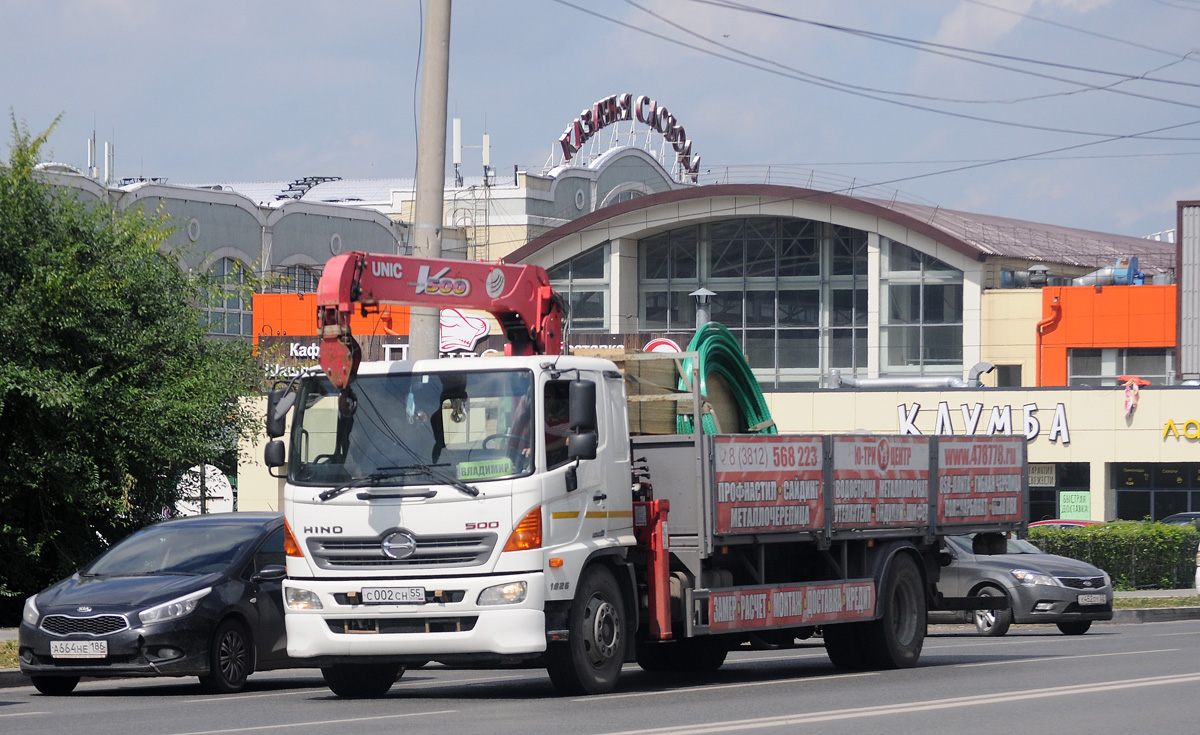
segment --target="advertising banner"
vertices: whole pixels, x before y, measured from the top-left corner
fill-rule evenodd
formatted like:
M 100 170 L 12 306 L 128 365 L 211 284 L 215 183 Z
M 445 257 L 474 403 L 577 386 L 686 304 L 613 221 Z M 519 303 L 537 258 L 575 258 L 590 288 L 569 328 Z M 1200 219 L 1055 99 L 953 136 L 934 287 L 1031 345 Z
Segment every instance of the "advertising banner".
M 925 525 L 928 519 L 930 454 L 928 438 L 923 437 L 838 436 L 834 438 L 833 465 L 833 530 L 888 528 Z
M 714 592 L 709 595 L 708 614 L 710 631 L 728 631 L 732 630 L 813 625 L 852 620 L 868 620 L 874 618 L 875 588 L 873 580 L 851 580 L 846 582 L 736 588 Z
M 1024 494 L 1022 476 L 1025 456 L 1024 437 L 965 437 L 942 437 L 938 438 L 939 484 L 937 509 L 939 525 L 960 525 L 990 521 L 1021 521 L 1024 517 Z
M 823 526 L 823 439 L 819 436 L 764 436 L 722 435 L 714 437 L 716 481 L 716 534 L 730 534 L 821 530 Z

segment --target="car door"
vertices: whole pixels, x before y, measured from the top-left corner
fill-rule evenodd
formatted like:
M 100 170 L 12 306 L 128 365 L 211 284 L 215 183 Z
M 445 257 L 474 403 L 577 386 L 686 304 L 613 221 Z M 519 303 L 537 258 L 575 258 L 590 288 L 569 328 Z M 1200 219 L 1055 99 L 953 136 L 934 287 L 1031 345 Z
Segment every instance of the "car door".
M 254 635 L 259 661 L 265 663 L 286 658 L 286 636 L 282 590 L 282 580 L 268 580 L 254 581 L 254 575 L 269 566 L 281 566 L 285 564 L 284 541 L 284 529 L 280 527 L 272 531 L 259 547 L 243 572 L 243 577 L 255 591 L 251 602 L 257 614 L 258 622 Z

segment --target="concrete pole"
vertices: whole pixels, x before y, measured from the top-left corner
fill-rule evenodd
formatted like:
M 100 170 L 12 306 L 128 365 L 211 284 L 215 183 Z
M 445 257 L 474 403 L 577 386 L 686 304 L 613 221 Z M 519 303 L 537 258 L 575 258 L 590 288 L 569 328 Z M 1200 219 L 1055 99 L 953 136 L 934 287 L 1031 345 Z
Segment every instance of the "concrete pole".
M 422 61 L 422 74 L 414 212 L 413 255 L 421 257 L 441 257 L 445 177 L 447 107 L 451 6 L 451 0 L 427 0 Z M 431 359 L 439 357 L 439 309 L 427 307 L 411 307 L 409 359 Z

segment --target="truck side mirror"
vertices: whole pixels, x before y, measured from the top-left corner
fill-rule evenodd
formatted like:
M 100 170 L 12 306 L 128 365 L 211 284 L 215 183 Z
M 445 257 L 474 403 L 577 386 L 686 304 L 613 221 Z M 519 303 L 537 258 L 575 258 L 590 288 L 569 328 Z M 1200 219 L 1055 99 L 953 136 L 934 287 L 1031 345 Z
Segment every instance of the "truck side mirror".
M 574 432 L 583 433 L 597 431 L 596 385 L 593 381 L 575 380 L 569 384 L 569 421 L 570 429 Z
M 285 446 L 283 441 L 278 440 L 273 440 L 267 444 L 264 450 L 264 462 L 268 467 L 273 468 L 284 466 L 286 463 Z
M 597 455 L 598 445 L 598 437 L 595 431 L 581 433 L 573 433 L 569 435 L 567 441 L 568 459 L 595 459 Z
M 286 414 L 295 402 L 296 392 L 283 388 L 270 390 L 268 395 L 266 419 L 266 433 L 271 438 L 279 438 L 285 434 L 286 422 Z

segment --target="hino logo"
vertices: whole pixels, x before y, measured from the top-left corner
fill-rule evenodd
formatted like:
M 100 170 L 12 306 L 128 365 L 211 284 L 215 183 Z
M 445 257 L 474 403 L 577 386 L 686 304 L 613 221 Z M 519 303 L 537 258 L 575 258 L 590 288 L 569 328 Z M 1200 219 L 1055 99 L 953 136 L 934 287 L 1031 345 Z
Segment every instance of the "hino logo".
M 302 528 L 302 532 L 306 535 L 318 533 L 327 534 L 339 534 L 343 533 L 343 528 L 340 526 L 307 526 Z
M 410 557 L 416 552 L 417 544 L 416 540 L 410 533 L 403 531 L 397 531 L 385 537 L 381 543 L 381 548 L 384 555 L 392 559 L 400 560 Z

